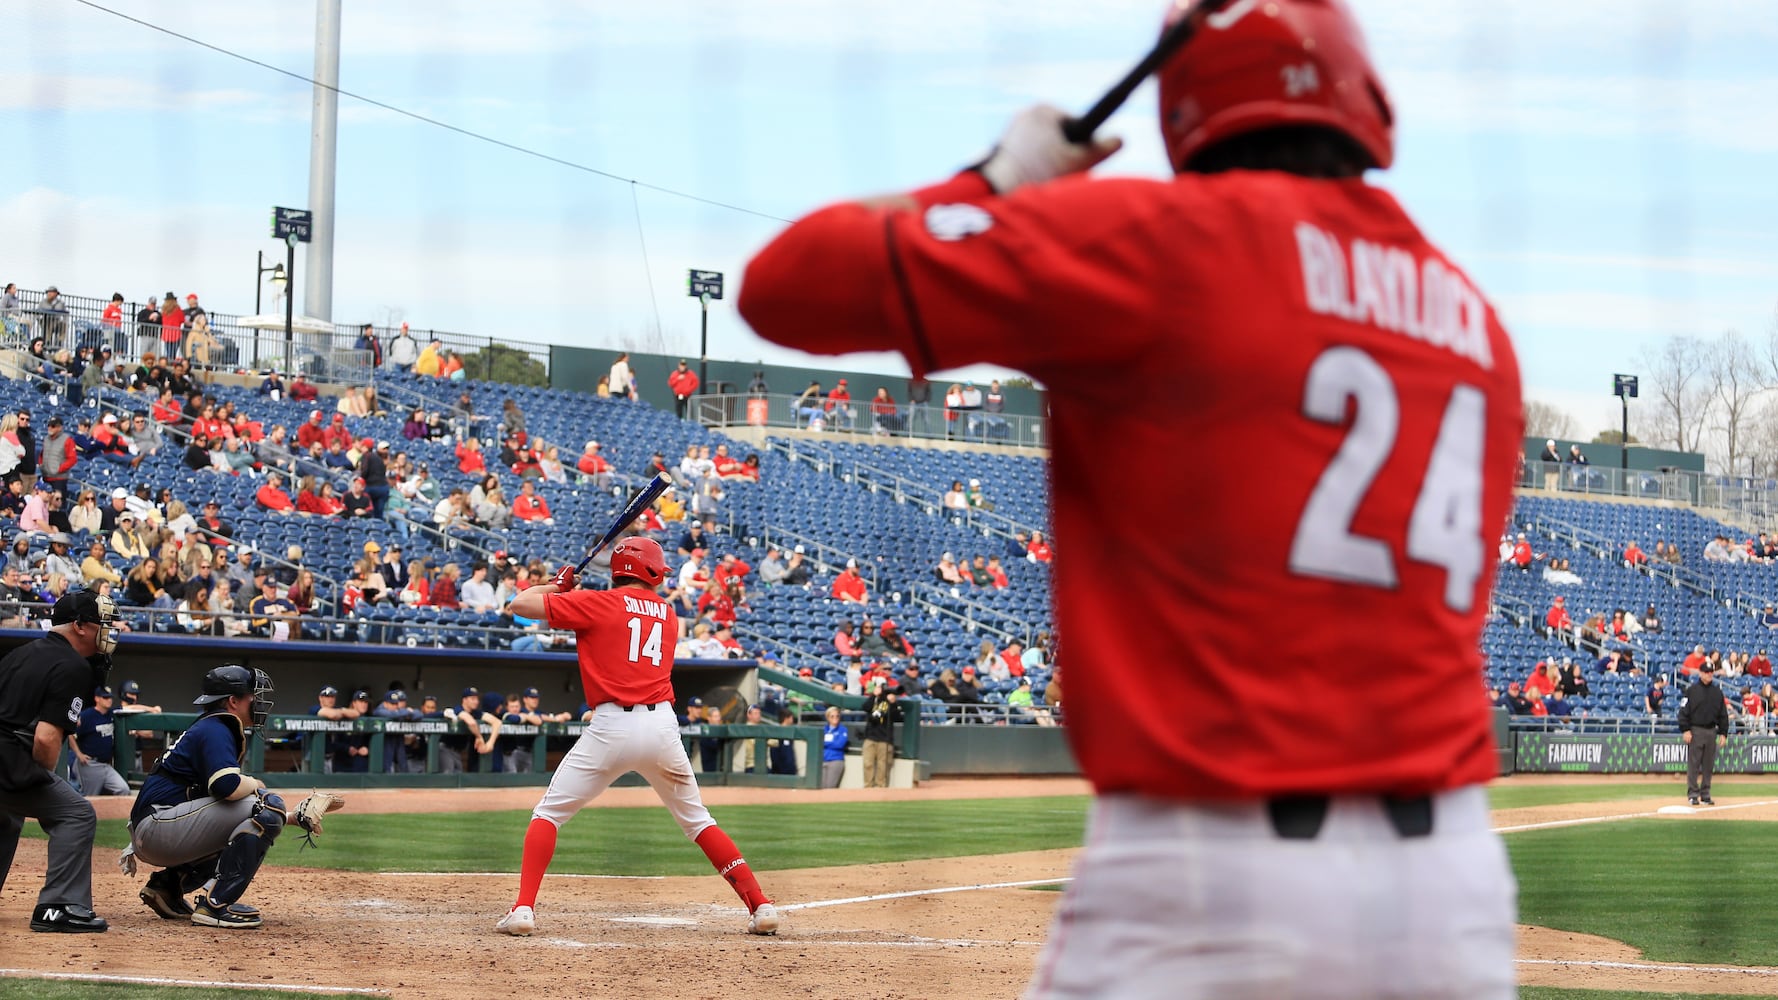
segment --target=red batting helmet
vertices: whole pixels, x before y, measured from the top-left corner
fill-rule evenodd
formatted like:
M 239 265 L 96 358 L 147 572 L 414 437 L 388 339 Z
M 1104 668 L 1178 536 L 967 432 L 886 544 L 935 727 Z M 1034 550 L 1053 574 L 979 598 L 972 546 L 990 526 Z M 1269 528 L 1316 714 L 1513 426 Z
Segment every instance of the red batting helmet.
M 613 549 L 610 566 L 613 578 L 626 577 L 639 580 L 651 586 L 658 586 L 665 578 L 667 569 L 663 552 L 659 543 L 647 537 L 633 536 L 623 540 Z
M 1202 149 L 1242 133 L 1284 126 L 1321 126 L 1346 135 L 1370 155 L 1378 168 L 1391 165 L 1393 116 L 1388 98 L 1368 54 L 1359 26 L 1343 0 L 1199 0 L 1222 8 L 1209 14 L 1196 34 L 1158 70 L 1161 128 L 1172 166 L 1179 171 Z M 1175 2 L 1165 21 L 1168 28 L 1194 6 Z

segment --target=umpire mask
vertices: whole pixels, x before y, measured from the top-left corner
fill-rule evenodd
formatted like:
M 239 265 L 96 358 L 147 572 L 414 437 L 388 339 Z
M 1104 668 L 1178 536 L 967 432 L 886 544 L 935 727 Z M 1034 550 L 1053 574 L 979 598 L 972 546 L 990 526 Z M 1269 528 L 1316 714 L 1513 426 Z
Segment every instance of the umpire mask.
M 88 590 L 67 592 L 55 602 L 51 615 L 52 626 L 74 623 L 89 623 L 98 625 L 98 633 L 95 642 L 97 655 L 107 657 L 114 652 L 117 646 L 117 637 L 113 625 L 116 619 L 116 604 L 111 598 Z

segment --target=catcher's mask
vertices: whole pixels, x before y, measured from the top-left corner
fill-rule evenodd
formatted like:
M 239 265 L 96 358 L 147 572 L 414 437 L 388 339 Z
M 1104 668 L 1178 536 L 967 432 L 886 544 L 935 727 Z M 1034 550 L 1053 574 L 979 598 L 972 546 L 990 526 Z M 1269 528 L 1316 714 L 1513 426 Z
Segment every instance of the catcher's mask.
M 85 589 L 66 593 L 56 601 L 51 614 L 51 625 L 60 625 L 73 623 L 91 623 L 99 626 L 96 650 L 98 654 L 108 656 L 116 650 L 117 636 L 112 626 L 116 618 L 116 605 L 111 598 Z
M 207 706 L 234 696 L 249 695 L 253 697 L 251 723 L 254 728 L 262 728 L 268 720 L 273 701 L 268 697 L 274 690 L 271 679 L 264 671 L 237 664 L 225 664 L 208 671 L 203 680 L 202 693 L 192 704 Z

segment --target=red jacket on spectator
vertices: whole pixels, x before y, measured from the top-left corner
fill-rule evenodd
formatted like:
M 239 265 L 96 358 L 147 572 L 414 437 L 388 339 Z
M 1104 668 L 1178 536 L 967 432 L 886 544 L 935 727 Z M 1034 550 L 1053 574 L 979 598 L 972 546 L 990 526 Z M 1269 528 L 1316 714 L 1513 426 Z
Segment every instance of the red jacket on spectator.
M 457 609 L 461 608 L 456 583 L 448 577 L 441 575 L 432 585 L 428 602 L 432 606 L 443 609 Z
M 725 479 L 744 478 L 749 477 L 749 471 L 742 461 L 730 455 L 719 454 L 713 457 L 714 472 L 717 477 Z
M 689 369 L 676 369 L 666 378 L 670 389 L 675 396 L 688 396 L 696 393 L 700 383 L 697 374 Z
M 1703 654 L 1694 651 L 1686 656 L 1682 662 L 1681 673 L 1688 675 L 1696 675 L 1707 657 Z
M 1046 563 L 1053 560 L 1053 551 L 1047 542 L 1034 540 L 1028 544 L 1027 550 L 1036 561 Z
M 867 599 L 867 584 L 856 572 L 846 571 L 836 577 L 832 585 L 830 593 L 833 598 L 861 602 Z
M 1546 697 L 1555 689 L 1555 679 L 1545 665 L 1540 663 L 1525 680 L 1523 689 L 1527 696 L 1534 691 Z
M 455 449 L 459 470 L 466 474 L 486 473 L 486 466 L 482 451 L 475 449 L 468 449 L 460 442 Z
M 178 425 L 182 420 L 182 402 L 175 398 L 164 403 L 157 401 L 151 409 L 151 416 L 157 423 Z
M 826 403 L 824 407 L 825 411 L 830 413 L 834 411 L 836 407 L 850 402 L 851 398 L 850 394 L 846 387 L 846 379 L 841 379 L 833 390 L 828 393 Z
M 729 580 L 743 580 L 751 570 L 751 566 L 737 557 L 733 562 L 720 562 L 712 572 L 712 582 L 715 587 L 725 590 Z
M 161 316 L 161 342 L 170 345 L 177 345 L 181 340 L 185 318 L 185 312 L 180 308 L 176 306 L 169 310 L 163 310 Z
M 299 375 L 289 388 L 289 395 L 292 400 L 300 402 L 308 402 L 316 400 L 319 394 L 315 386 Z
M 272 485 L 268 482 L 260 487 L 256 492 L 255 499 L 264 508 L 276 511 L 291 512 L 297 509 L 288 494 L 282 489 Z
M 1013 653 L 1010 648 L 1001 652 L 1000 656 L 1005 663 L 1011 675 L 1016 678 L 1024 676 L 1025 672 L 1021 655 Z
M 513 502 L 512 506 L 513 516 L 519 520 L 530 521 L 542 521 L 552 516 L 547 502 L 542 496 L 537 494 L 525 495 L 521 493 Z
M 1635 565 L 1641 564 L 1647 562 L 1647 556 L 1641 549 L 1636 542 L 1632 541 L 1626 547 L 1624 554 L 1625 562 Z
M 707 614 L 710 619 L 719 626 L 732 626 L 737 618 L 735 605 L 726 592 L 714 586 L 707 587 L 697 603 L 697 608 L 700 615 Z
M 1512 559 L 1513 563 L 1521 568 L 1529 567 L 1534 558 L 1532 548 L 1528 541 L 1520 541 L 1515 544 Z
M 63 455 L 51 457 L 46 448 L 40 449 L 39 462 L 40 473 L 46 479 L 66 479 L 78 461 L 78 451 L 71 432 L 63 436 Z
M 1572 629 L 1572 620 L 1565 606 L 1565 597 L 1558 596 L 1554 599 L 1554 603 L 1546 615 L 1546 625 L 1550 630 L 1566 631 Z
M 319 411 L 315 411 L 310 418 L 298 427 L 296 438 L 297 443 L 301 450 L 306 451 L 316 443 L 324 443 L 324 437 L 325 429 L 319 421 Z
M 1748 717 L 1760 717 L 1766 715 L 1766 704 L 1762 695 L 1750 687 L 1743 692 L 1742 699 L 1743 714 Z
M 1746 665 L 1745 672 L 1746 676 L 1755 676 L 1768 677 L 1773 676 L 1773 670 L 1771 660 L 1762 652 L 1754 655 Z
M 332 424 L 321 432 L 321 442 L 325 448 L 331 448 L 334 443 L 338 442 L 342 450 L 349 450 L 356 441 L 354 434 L 344 426 L 344 414 L 336 414 L 333 419 Z
M 602 455 L 595 453 L 583 453 L 578 460 L 576 468 L 582 473 L 591 476 L 601 475 L 610 472 L 613 467 Z

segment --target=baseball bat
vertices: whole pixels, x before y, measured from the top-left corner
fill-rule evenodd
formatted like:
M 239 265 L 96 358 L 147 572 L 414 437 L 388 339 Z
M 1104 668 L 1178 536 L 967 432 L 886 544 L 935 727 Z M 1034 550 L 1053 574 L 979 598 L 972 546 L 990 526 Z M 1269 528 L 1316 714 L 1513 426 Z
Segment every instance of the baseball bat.
M 1183 16 L 1163 33 L 1151 50 L 1083 115 L 1063 120 L 1062 129 L 1064 137 L 1070 142 L 1078 145 L 1088 143 L 1094 134 L 1125 102 L 1138 86 L 1195 35 L 1204 20 L 1224 6 L 1227 0 L 1198 0 Z
M 635 495 L 603 534 L 595 542 L 584 559 L 575 568 L 576 575 L 583 572 L 596 555 L 614 540 L 633 521 L 642 514 L 653 501 L 672 486 L 672 481 L 665 471 L 657 474 L 640 492 Z

